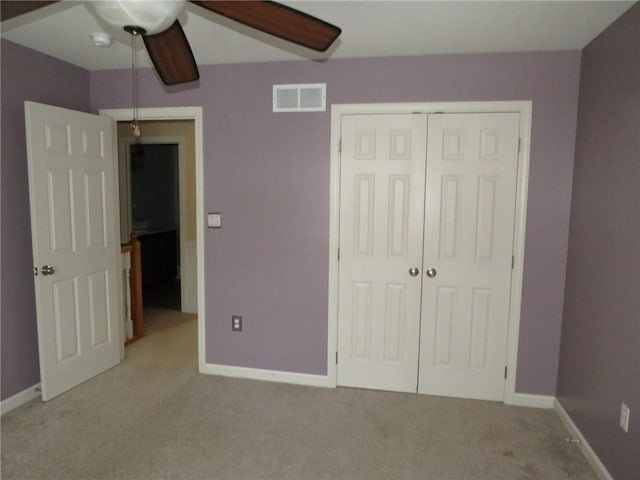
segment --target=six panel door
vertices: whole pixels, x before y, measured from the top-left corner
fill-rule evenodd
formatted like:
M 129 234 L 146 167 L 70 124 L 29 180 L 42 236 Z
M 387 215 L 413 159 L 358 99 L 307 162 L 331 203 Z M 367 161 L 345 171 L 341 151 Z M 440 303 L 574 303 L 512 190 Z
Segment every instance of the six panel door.
M 519 113 L 480 113 L 475 114 L 438 114 L 429 116 L 427 152 L 427 173 L 423 270 L 431 275 L 424 278 L 422 300 L 419 393 L 489 400 L 503 400 L 511 277 L 519 129 Z
M 339 358 L 338 381 L 340 385 L 399 391 L 416 392 L 417 380 L 421 278 L 418 272 L 422 258 L 425 154 L 426 150 L 426 115 L 351 115 L 342 117 L 341 208 L 340 223 L 339 316 L 338 351 Z
M 120 293 L 121 283 L 119 231 L 117 227 L 115 169 L 112 147 L 111 120 L 103 117 L 25 101 L 25 109 L 34 267 L 42 398 L 48 400 L 119 363 L 122 351 Z
M 514 221 L 519 129 L 518 113 L 494 114 L 444 114 L 348 115 L 342 117 L 338 346 L 339 359 L 337 381 L 339 385 L 494 400 L 501 400 L 503 394 Z M 414 278 L 408 271 L 416 265 L 420 273 Z

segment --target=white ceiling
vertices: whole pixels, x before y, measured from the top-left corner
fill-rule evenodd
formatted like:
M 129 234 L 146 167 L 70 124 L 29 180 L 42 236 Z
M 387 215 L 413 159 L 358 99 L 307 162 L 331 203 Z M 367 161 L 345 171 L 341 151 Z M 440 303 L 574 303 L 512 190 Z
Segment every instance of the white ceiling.
M 580 50 L 636 2 L 630 1 L 396 1 L 287 1 L 281 2 L 341 27 L 343 34 L 326 54 L 318 54 L 260 33 L 190 4 L 180 18 L 198 65 L 291 60 L 310 58 L 345 58 L 434 54 L 569 50 Z M 1 23 L 1 36 L 11 41 L 56 57 L 89 70 L 127 68 L 131 66 L 130 38 L 128 34 L 101 27 L 82 2 L 64 1 Z M 111 48 L 95 48 L 90 38 L 92 32 L 107 32 L 115 38 Z M 139 66 L 150 65 L 145 52 L 138 56 Z

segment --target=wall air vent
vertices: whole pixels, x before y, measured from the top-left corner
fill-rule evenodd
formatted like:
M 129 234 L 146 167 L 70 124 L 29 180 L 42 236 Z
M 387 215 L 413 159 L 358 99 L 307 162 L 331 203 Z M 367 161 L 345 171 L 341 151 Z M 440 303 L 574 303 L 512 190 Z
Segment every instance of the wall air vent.
M 273 85 L 273 112 L 311 112 L 326 111 L 326 84 L 300 84 L 278 85 Z

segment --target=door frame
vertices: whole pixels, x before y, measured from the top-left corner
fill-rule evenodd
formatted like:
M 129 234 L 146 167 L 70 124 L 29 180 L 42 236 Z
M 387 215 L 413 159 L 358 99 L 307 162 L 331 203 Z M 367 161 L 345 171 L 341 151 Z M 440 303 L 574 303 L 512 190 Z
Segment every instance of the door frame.
M 526 221 L 532 117 L 532 101 L 497 101 L 493 102 L 461 102 L 353 104 L 333 104 L 331 112 L 330 200 L 329 253 L 328 326 L 327 371 L 328 383 L 333 387 L 337 386 L 337 379 L 338 289 L 339 264 L 338 260 L 340 196 L 340 161 L 341 117 L 345 115 L 369 114 L 454 113 L 495 113 L 514 112 L 520 114 L 520 143 L 517 178 L 513 254 L 514 258 L 511 282 L 506 362 L 507 372 L 503 396 L 504 403 L 514 405 L 519 403 L 515 392 L 524 264 Z
M 205 315 L 204 274 L 204 230 L 202 221 L 204 208 L 203 197 L 204 188 L 203 169 L 203 115 L 201 106 L 194 106 L 190 107 L 138 108 L 138 120 L 190 120 L 194 121 L 196 204 L 196 247 L 197 263 L 198 327 L 198 369 L 202 374 L 205 364 Z M 113 119 L 114 143 L 117 138 L 117 121 L 131 121 L 131 107 L 122 109 L 100 109 L 99 114 Z

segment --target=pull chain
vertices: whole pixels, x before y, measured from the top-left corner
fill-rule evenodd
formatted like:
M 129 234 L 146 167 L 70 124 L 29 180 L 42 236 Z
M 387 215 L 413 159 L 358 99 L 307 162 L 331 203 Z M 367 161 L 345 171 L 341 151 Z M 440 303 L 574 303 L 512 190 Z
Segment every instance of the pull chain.
M 132 68 L 132 89 L 133 111 L 133 119 L 131 126 L 135 137 L 140 137 L 141 135 L 140 127 L 138 121 L 138 78 L 137 63 L 136 40 L 139 32 L 134 29 L 131 33 Z

